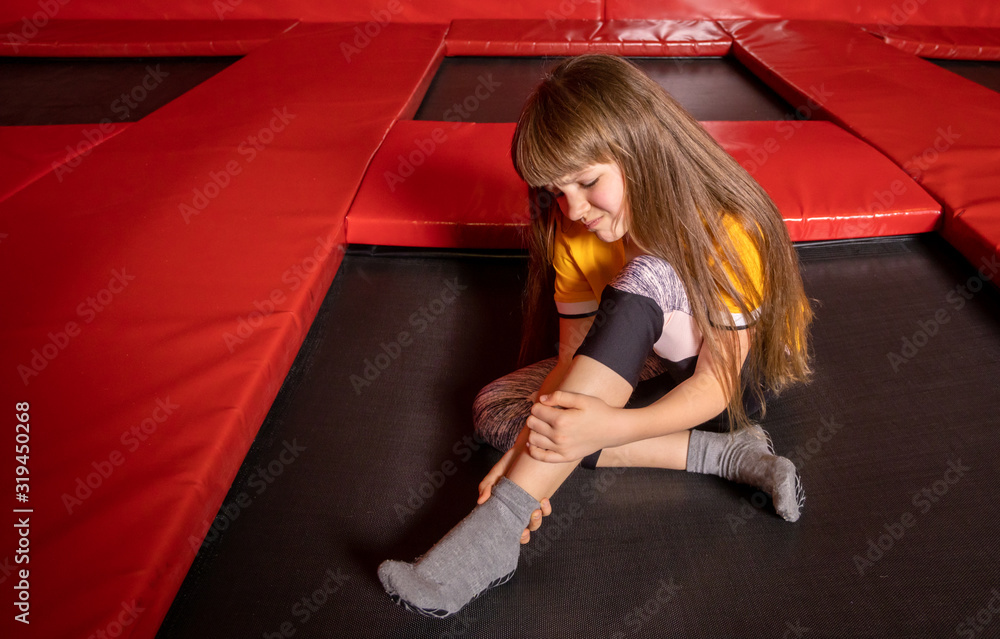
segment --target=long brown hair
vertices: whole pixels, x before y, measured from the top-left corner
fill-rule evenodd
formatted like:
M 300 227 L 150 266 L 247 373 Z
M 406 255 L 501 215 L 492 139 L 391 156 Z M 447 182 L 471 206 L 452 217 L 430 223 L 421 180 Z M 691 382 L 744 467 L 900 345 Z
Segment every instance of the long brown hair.
M 627 60 L 603 54 L 587 54 L 561 62 L 542 82 L 526 101 L 512 141 L 513 166 L 529 187 L 533 221 L 529 237 L 531 258 L 526 296 L 526 330 L 522 342 L 522 357 L 527 355 L 539 318 L 539 302 L 551 294 L 551 257 L 559 207 L 544 186 L 595 163 L 617 163 L 624 177 L 630 239 L 646 252 L 670 263 L 684 284 L 694 316 L 728 397 L 730 427 L 737 428 L 750 424 L 739 389 L 753 392 L 763 408 L 765 389 L 775 393 L 810 376 L 808 328 L 813 316 L 801 282 L 798 259 L 779 211 L 764 190 L 668 93 Z M 724 217 L 744 230 L 761 255 L 761 289 L 748 272 L 725 226 Z M 725 301 L 728 297 L 752 326 L 750 348 L 743 371 L 738 363 L 739 337 L 735 330 L 711 330 L 734 325 Z

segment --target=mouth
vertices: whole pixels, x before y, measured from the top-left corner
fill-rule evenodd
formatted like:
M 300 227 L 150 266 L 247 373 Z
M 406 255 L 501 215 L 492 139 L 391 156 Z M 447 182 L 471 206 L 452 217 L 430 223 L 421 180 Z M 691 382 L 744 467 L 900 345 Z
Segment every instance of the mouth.
M 584 222 L 585 227 L 589 230 L 593 230 L 600 222 L 600 218 L 596 218 L 596 219 L 590 222 Z

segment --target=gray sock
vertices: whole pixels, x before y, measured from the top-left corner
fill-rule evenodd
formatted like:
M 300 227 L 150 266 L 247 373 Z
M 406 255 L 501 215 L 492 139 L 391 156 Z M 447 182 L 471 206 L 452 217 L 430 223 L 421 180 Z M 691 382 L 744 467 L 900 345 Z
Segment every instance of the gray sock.
M 513 576 L 519 558 L 521 534 L 527 525 L 532 512 L 540 507 L 539 502 L 512 481 L 504 477 L 494 487 L 490 498 L 476 508 L 425 554 L 414 562 L 386 561 L 379 566 L 378 573 L 386 592 L 398 603 L 410 610 L 432 617 L 446 617 L 456 613 L 470 601 L 489 588 L 505 583 Z
M 804 498 L 796 468 L 790 460 L 773 454 L 767 434 L 758 426 L 754 426 L 732 436 L 727 433 L 715 433 L 696 430 L 691 431 L 687 462 L 687 471 L 716 475 L 732 481 L 751 485 L 765 491 L 771 496 L 776 512 L 785 519 L 793 522 L 798 519 Z

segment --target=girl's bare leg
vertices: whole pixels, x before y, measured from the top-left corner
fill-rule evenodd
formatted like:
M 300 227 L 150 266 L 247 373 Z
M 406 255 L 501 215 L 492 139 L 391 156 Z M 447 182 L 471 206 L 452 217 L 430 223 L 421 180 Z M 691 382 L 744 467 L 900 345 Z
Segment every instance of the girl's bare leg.
M 686 470 L 691 431 L 687 430 L 603 450 L 598 460 L 597 467 L 603 467 L 657 468 L 675 470 Z
M 585 356 L 577 356 L 558 389 L 596 397 L 613 407 L 623 407 L 629 399 L 633 389 L 627 381 L 604 364 Z M 550 497 L 568 477 L 580 462 L 552 463 L 539 461 L 531 457 L 526 448 L 526 438 L 519 437 L 516 447 L 515 457 L 506 475 L 511 480 L 539 501 Z

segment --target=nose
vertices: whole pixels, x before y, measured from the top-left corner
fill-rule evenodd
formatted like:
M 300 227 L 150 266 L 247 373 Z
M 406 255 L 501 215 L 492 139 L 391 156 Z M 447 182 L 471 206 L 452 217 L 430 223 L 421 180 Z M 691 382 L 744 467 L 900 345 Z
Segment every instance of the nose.
M 586 214 L 590 207 L 585 197 L 578 193 L 570 192 L 564 194 L 564 213 L 571 221 L 578 221 Z

